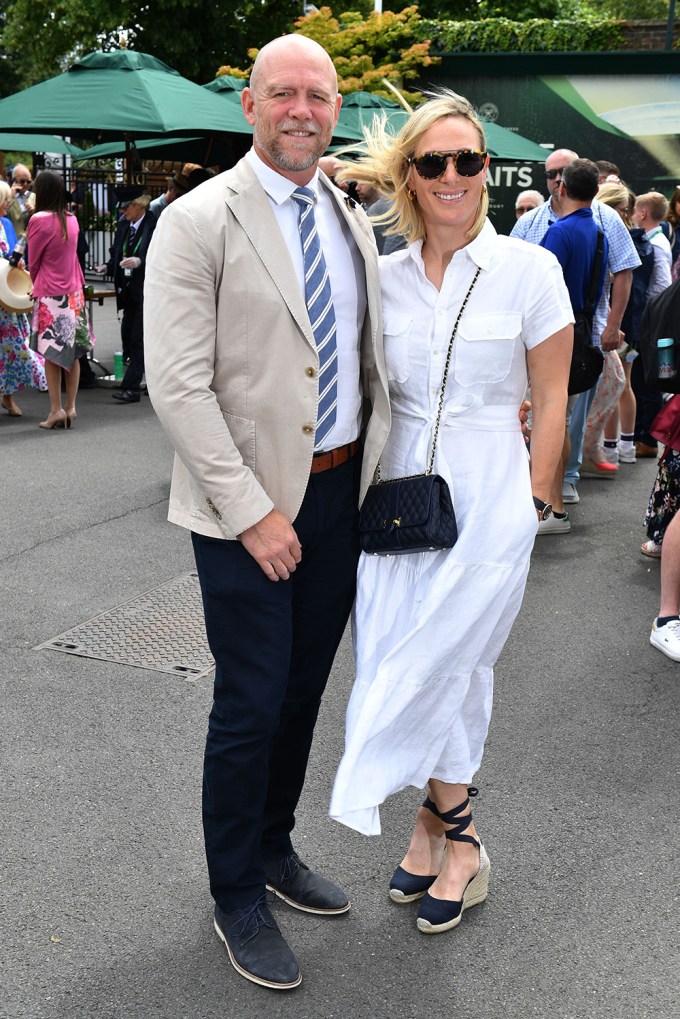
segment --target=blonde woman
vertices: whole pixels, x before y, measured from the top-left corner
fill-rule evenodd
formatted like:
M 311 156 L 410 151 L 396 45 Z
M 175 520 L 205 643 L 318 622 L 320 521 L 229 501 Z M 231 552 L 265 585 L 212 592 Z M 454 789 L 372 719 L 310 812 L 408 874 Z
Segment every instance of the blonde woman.
M 375 181 L 382 192 L 394 194 L 396 213 L 392 229 L 408 239 L 409 247 L 381 259 L 385 346 L 393 424 L 381 461 L 381 477 L 390 478 L 424 472 L 432 440 L 442 376 L 453 325 L 464 307 L 453 346 L 434 469 L 449 482 L 460 534 L 453 549 L 388 557 L 361 555 L 354 620 L 357 677 L 347 711 L 345 752 L 336 777 L 330 808 L 331 816 L 365 834 L 380 833 L 379 806 L 387 796 L 410 785 L 429 787 L 406 854 L 390 881 L 390 896 L 397 904 L 421 900 L 416 924 L 423 933 L 435 934 L 457 926 L 464 910 L 486 898 L 490 865 L 472 820 L 467 789 L 480 765 L 491 712 L 493 668 L 520 606 L 539 518 L 549 513 L 548 495 L 562 447 L 572 340 L 572 309 L 559 265 L 551 252 L 498 234 L 486 217 L 488 159 L 483 128 L 467 100 L 446 90 L 419 107 L 395 138 L 378 125 L 368 141 L 368 155 L 350 169 L 355 181 Z M 516 414 L 531 374 L 533 423 L 530 465 Z

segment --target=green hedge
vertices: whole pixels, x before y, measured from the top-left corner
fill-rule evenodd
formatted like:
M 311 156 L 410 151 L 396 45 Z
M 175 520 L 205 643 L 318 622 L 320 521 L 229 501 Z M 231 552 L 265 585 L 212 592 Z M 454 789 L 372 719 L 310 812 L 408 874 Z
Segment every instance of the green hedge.
M 431 39 L 431 54 L 468 51 L 475 52 L 543 52 L 610 51 L 620 50 L 624 41 L 623 22 L 615 18 L 603 19 L 596 15 L 582 14 L 573 20 L 530 19 L 520 22 L 502 18 L 492 18 L 475 21 L 437 21 L 424 18 L 415 25 L 420 40 Z

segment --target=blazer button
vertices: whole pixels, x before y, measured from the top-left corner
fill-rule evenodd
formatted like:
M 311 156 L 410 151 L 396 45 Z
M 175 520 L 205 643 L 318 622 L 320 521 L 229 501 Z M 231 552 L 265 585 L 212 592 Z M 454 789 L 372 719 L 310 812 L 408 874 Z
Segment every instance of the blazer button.
M 312 378 L 316 375 L 315 370 L 313 367 L 308 367 L 305 369 L 305 373 L 308 377 Z
M 307 424 L 302 427 L 302 430 L 305 435 L 309 435 L 314 433 L 316 429 L 312 426 Z

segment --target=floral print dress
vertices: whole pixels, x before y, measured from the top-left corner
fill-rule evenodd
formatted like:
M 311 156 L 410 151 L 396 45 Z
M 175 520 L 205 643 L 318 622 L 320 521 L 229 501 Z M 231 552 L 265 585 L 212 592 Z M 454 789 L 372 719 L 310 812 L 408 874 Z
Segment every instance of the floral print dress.
M 27 315 L 11 313 L 0 305 L 0 395 L 10 396 L 19 391 L 29 387 L 45 391 L 47 387 L 46 382 L 43 357 L 29 348 L 30 327 Z M 9 258 L 10 248 L 3 225 L 0 222 L 0 257 Z
M 644 521 L 647 531 L 648 538 L 658 545 L 662 544 L 665 531 L 680 506 L 680 451 L 667 448 L 659 463 L 658 473 L 651 493 Z
M 36 298 L 34 304 L 31 338 L 31 347 L 49 361 L 69 371 L 75 360 L 93 349 L 94 344 L 83 289 L 71 293 L 53 297 L 44 297 Z

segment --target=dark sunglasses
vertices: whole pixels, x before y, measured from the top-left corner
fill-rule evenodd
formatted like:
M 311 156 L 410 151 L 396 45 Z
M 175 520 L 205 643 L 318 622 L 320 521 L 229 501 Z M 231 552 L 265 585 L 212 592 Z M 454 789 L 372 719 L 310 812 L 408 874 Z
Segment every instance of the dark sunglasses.
M 545 172 L 545 177 L 549 180 L 553 180 L 562 174 L 565 168 L 566 167 L 560 167 L 562 168 L 547 170 Z
M 429 180 L 437 179 L 445 172 L 448 159 L 451 158 L 457 173 L 465 177 L 473 177 L 479 174 L 485 166 L 488 153 L 472 149 L 462 149 L 448 152 L 433 151 L 425 153 L 421 156 L 411 157 L 407 160 L 409 164 L 413 165 L 420 176 Z
M 32 180 L 28 179 L 16 179 L 15 178 L 14 183 L 30 185 Z
M 532 210 L 537 207 L 533 205 L 525 206 L 521 206 L 521 205 L 516 207 L 516 212 L 519 212 L 523 214 L 529 211 L 533 211 Z

